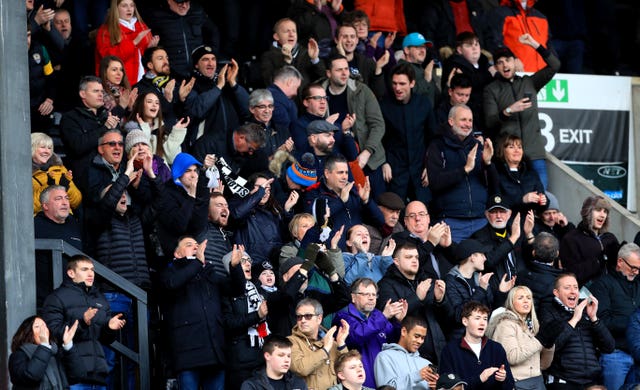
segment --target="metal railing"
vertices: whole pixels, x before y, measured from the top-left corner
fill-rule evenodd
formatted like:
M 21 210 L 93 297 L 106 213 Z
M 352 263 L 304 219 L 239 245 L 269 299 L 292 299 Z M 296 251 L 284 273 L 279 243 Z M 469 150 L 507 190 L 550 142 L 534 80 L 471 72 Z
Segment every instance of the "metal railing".
M 139 369 L 139 390 L 150 390 L 150 362 L 148 330 L 148 301 L 146 292 L 121 276 L 94 260 L 95 273 L 106 281 L 115 286 L 135 301 L 136 313 L 135 323 L 137 328 L 137 340 L 138 353 L 118 341 L 114 341 L 110 346 L 118 352 L 138 365 Z M 52 256 L 52 264 L 53 284 L 56 288 L 63 282 L 63 254 L 68 256 L 81 255 L 90 257 L 63 240 L 51 239 L 35 239 L 35 250 L 50 251 Z M 125 366 L 121 364 L 121 383 L 128 374 Z

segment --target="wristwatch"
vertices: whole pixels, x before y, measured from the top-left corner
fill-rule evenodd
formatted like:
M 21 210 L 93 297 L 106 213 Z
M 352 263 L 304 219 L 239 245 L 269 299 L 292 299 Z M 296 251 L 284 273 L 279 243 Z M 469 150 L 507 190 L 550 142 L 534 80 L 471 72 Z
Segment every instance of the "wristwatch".
M 507 114 L 511 115 L 512 111 L 510 106 L 506 108 L 505 111 Z

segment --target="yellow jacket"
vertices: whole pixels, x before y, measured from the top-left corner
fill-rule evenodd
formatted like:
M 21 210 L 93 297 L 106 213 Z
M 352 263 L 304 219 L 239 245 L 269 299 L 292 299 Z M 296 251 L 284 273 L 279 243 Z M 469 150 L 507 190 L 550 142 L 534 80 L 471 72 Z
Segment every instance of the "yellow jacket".
M 43 209 L 42 208 L 39 198 L 41 193 L 50 185 L 49 180 L 52 179 L 59 186 L 61 177 L 67 173 L 67 169 L 62 165 L 53 165 L 48 168 L 46 172 L 40 169 L 36 170 L 32 174 L 34 212 L 34 216 Z M 82 200 L 82 195 L 80 191 L 71 180 L 68 187 L 67 193 L 69 197 L 71 209 L 76 209 L 80 204 Z

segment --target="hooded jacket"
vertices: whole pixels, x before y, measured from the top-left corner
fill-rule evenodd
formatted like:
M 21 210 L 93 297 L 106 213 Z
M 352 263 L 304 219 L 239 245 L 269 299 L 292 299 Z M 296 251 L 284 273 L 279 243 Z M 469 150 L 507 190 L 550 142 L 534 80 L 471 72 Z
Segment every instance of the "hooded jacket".
M 421 357 L 418 351 L 411 353 L 397 343 L 389 343 L 382 346 L 382 350 L 376 358 L 374 370 L 375 372 L 375 381 L 378 386 L 386 385 L 390 385 L 397 389 L 429 389 L 429 384 L 420 376 L 420 370 L 425 367 L 431 365 L 430 361 Z

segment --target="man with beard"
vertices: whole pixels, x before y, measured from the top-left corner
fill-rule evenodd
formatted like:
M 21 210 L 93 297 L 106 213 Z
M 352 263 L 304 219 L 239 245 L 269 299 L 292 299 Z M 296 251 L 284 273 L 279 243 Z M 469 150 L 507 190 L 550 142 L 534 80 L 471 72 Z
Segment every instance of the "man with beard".
M 357 147 L 354 142 L 353 137 L 349 136 L 342 137 L 343 143 L 342 154 L 335 149 L 335 134 L 340 131 L 337 126 L 326 120 L 313 120 L 306 128 L 307 136 L 307 143 L 315 158 L 315 167 L 316 171 L 319 175 L 318 179 L 321 179 L 324 171 L 325 161 L 329 156 L 336 155 L 344 155 L 349 161 L 357 155 Z M 351 172 L 349 172 L 351 178 Z
M 488 224 L 472 234 L 471 238 L 478 240 L 483 246 L 483 251 L 487 259 L 487 268 L 491 271 L 495 271 L 499 279 L 506 273 L 508 280 L 522 272 L 527 272 L 522 250 L 521 230 L 524 230 L 525 236 L 532 241 L 534 237 L 532 233 L 534 222 L 533 210 L 524 216 L 525 221 L 522 227 L 520 222 L 522 217 L 519 213 L 515 215 L 509 230 L 508 223 L 512 215 L 512 211 L 499 194 L 490 197 L 485 214 Z
M 405 63 L 396 65 L 391 72 L 391 89 L 393 93 L 383 99 L 381 103 L 381 109 L 385 122 L 385 135 L 383 139 L 383 143 L 386 153 L 386 161 L 382 166 L 383 179 L 388 183 L 389 191 L 395 192 L 403 199 L 407 198 L 421 201 L 427 204 L 431 199 L 431 194 L 428 188 L 428 181 L 424 158 L 429 141 L 437 132 L 433 102 L 426 97 L 412 92 L 417 77 L 411 65 Z
M 328 104 L 329 112 L 340 114 L 334 123 L 345 131 L 351 132 L 358 146 L 359 153 L 355 160 L 371 182 L 373 197 L 386 190 L 386 186 L 383 180 L 381 167 L 386 158 L 382 140 L 385 131 L 384 120 L 377 99 L 371 90 L 366 84 L 350 78 L 349 64 L 346 58 L 340 55 L 335 55 L 328 59 L 327 64 L 326 79 L 321 84 L 325 91 L 325 96 L 329 97 Z M 343 125 L 345 120 L 350 127 L 345 129 Z
M 228 203 L 223 194 L 219 192 L 212 192 L 209 199 L 207 232 L 206 234 L 207 246 L 205 252 L 206 261 L 212 264 L 217 275 L 221 277 L 229 276 L 222 261 L 223 256 L 231 251 L 232 245 L 230 238 L 232 233 L 225 230 L 228 224 L 229 210 Z
M 309 144 L 307 128 L 310 123 L 318 120 L 327 121 L 333 124 L 338 117 L 338 113 L 328 116 L 328 98 L 322 85 L 315 83 L 306 86 L 302 89 L 301 96 L 302 106 L 305 110 L 291 126 L 291 134 L 295 147 L 295 154 L 298 159 L 306 152 L 314 152 Z M 350 130 L 353 124 L 354 118 L 349 115 L 343 122 L 340 128 L 333 132 L 334 144 L 334 149 L 347 156 L 355 158 L 357 155 L 357 150 L 353 136 Z
M 318 205 L 325 204 L 329 211 L 329 225 L 333 227 L 333 235 L 336 231 L 347 232 L 352 226 L 362 223 L 365 219 L 370 223 L 378 225 L 383 223 L 383 217 L 374 200 L 370 198 L 371 189 L 367 178 L 364 186 L 357 186 L 357 192 L 354 188 L 354 182 L 349 182 L 349 167 L 345 158 L 340 155 L 333 155 L 326 159 L 324 170 L 324 177 L 319 187 L 313 191 L 308 193 L 305 203 L 307 208 L 307 212 L 312 213 L 320 209 L 325 210 Z M 339 248 L 344 251 L 346 234 L 342 234 L 338 244 Z
M 562 389 L 585 388 L 592 384 L 598 383 L 601 373 L 601 368 L 598 358 L 599 353 L 609 354 L 614 352 L 615 346 L 615 340 L 605 325 L 598 316 L 598 300 L 593 295 L 589 298 L 580 300 L 579 286 L 575 275 L 571 273 L 564 273 L 557 277 L 553 292 L 555 300 L 543 305 L 540 311 L 540 331 L 536 336 L 545 348 L 549 348 L 555 344 L 555 350 L 553 360 L 547 371 L 547 389 Z
M 245 88 L 237 83 L 239 67 L 235 60 L 231 59 L 231 62 L 218 69 L 218 60 L 212 48 L 206 45 L 195 48 L 191 54 L 192 62 L 192 73 L 195 83 L 185 100 L 185 115 L 190 116 L 191 120 L 185 143 L 191 147 L 197 140 L 204 136 L 209 138 L 219 145 L 225 145 L 232 131 L 242 124 L 242 118 L 249 117 L 249 96 Z
M 146 49 L 143 54 L 141 60 L 146 72 L 140 81 L 133 87 L 138 89 L 138 96 L 143 96 L 150 92 L 154 92 L 159 97 L 165 128 L 171 129 L 176 122 L 176 118 L 182 114 L 183 104 L 194 86 L 195 79 L 191 79 L 188 83 L 185 79 L 178 86 L 176 79 L 172 79 L 170 75 L 171 70 L 169 62 L 169 57 L 166 50 L 160 46 L 154 46 Z
M 443 279 L 446 274 L 455 264 L 451 250 L 452 248 L 452 242 L 450 228 L 446 223 L 442 222 L 430 225 L 430 216 L 425 204 L 419 201 L 413 201 L 408 204 L 405 209 L 404 221 L 406 230 L 395 234 L 391 237 L 399 244 L 409 242 L 415 245 L 418 249 L 421 272 L 425 272 L 428 277 L 436 279 Z
M 351 301 L 346 310 L 338 312 L 334 318 L 333 324 L 337 326 L 344 320 L 350 325 L 350 334 L 345 341 L 348 348 L 360 351 L 362 355 L 362 362 L 366 375 L 365 386 L 375 388 L 374 371 L 374 362 L 378 353 L 382 350 L 383 344 L 394 341 L 399 337 L 401 321 L 405 318 L 408 306 L 406 301 L 402 299 L 394 302 L 387 300 L 382 311 L 376 308 L 378 288 L 374 280 L 367 278 L 357 278 L 351 285 Z
M 440 352 L 446 343 L 443 332 L 437 320 L 453 310 L 445 296 L 446 285 L 443 280 L 430 277 L 420 269 L 419 255 L 416 246 L 409 242 L 397 245 L 393 256 L 394 264 L 390 265 L 384 276 L 379 282 L 379 297 L 377 303 L 377 309 L 383 311 L 388 300 L 394 302 L 404 298 L 408 304 L 407 315 L 418 317 L 428 325 L 429 332 L 426 336 L 425 343 L 420 346 L 420 354 L 435 364 L 438 363 Z
M 471 109 L 465 105 L 456 105 L 449 111 L 448 124 L 451 127 L 431 141 L 427 154 L 427 171 L 433 200 L 430 205 L 433 213 L 438 220 L 444 220 L 451 229 L 451 235 L 454 242 L 458 242 L 469 237 L 474 232 L 486 225 L 486 220 L 483 214 L 485 210 L 488 196 L 488 182 L 486 178 L 486 172 L 492 163 L 493 147 L 491 140 L 487 139 L 477 138 L 472 135 L 473 125 L 473 117 Z

